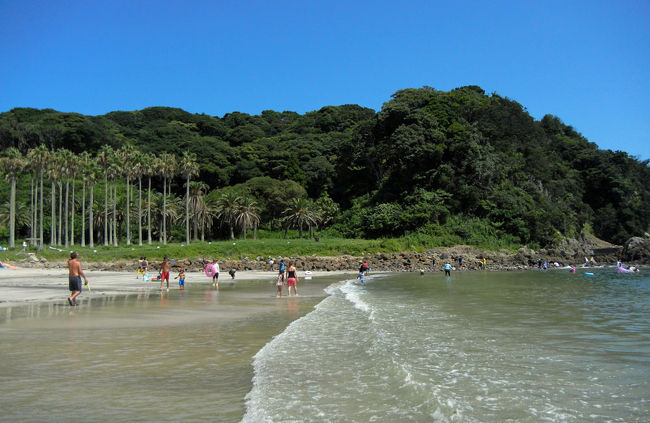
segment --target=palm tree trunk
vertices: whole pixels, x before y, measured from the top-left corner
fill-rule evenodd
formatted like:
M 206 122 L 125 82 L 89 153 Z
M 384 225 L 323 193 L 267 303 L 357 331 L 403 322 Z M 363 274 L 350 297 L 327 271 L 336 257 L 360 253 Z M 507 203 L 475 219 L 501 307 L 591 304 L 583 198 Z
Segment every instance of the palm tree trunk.
M 131 244 L 130 233 L 130 179 L 128 174 L 127 172 L 126 181 L 126 244 L 129 245 Z
M 56 245 L 56 189 L 55 182 L 52 182 L 51 185 L 51 240 L 50 245 Z
M 69 231 L 68 233 L 69 227 L 68 223 L 69 217 L 69 178 L 66 178 L 65 200 L 64 211 L 64 217 L 65 223 L 64 227 L 65 231 L 64 236 L 65 247 L 69 247 Z
M 86 186 L 85 181 L 82 187 L 82 197 L 81 206 L 82 204 L 81 223 L 82 227 L 81 228 L 81 246 L 85 248 L 85 200 L 86 196 L 85 192 L 86 190 Z
M 108 244 L 108 185 L 107 176 L 105 172 L 105 185 L 104 208 L 104 236 L 103 241 L 105 246 L 109 245 Z
M 94 237 L 93 208 L 93 202 L 94 184 L 90 184 L 89 201 L 89 214 L 88 218 L 89 222 L 89 245 L 92 249 L 94 246 Z
M 63 183 L 58 181 L 58 195 L 59 193 L 58 200 L 58 224 L 57 241 L 57 245 L 62 245 L 62 239 L 63 241 L 62 232 L 63 227 L 62 222 L 63 213 L 62 215 L 63 207 Z
M 31 213 L 30 220 L 31 218 L 30 235 L 30 244 L 32 244 L 36 241 L 34 240 L 36 233 L 36 227 L 35 229 L 36 221 L 36 212 L 35 201 L 34 178 L 33 174 L 30 179 L 30 197 L 31 207 L 30 209 Z
M 11 177 L 10 202 L 10 231 L 9 248 L 15 248 L 15 208 L 16 186 L 16 177 L 14 173 Z
M 190 234 L 189 230 L 190 226 L 189 221 L 189 186 L 190 180 L 189 173 L 186 180 L 186 214 L 186 242 L 188 246 L 190 243 Z
M 258 224 L 256 223 L 254 224 L 253 239 L 256 240 L 257 231 L 258 227 Z
M 142 201 L 141 184 L 141 175 L 138 179 L 138 245 L 142 247 Z
M 40 173 L 40 208 L 39 231 L 39 245 L 38 249 L 39 251 L 43 250 L 44 246 L 43 231 L 43 210 L 44 206 L 43 199 L 43 171 L 41 168 Z
M 147 211 L 147 215 L 148 223 L 147 221 L 148 235 L 148 244 L 151 245 L 152 243 L 151 222 L 151 176 L 149 176 L 148 179 L 148 198 Z
M 72 184 L 71 206 L 71 219 L 70 240 L 70 246 L 74 246 L 75 242 L 74 241 L 74 236 L 75 230 L 74 232 L 75 214 L 75 180 L 73 177 Z
M 118 245 L 117 219 L 116 205 L 117 201 L 117 182 L 114 182 L 113 187 L 113 202 L 112 200 L 113 206 L 113 245 L 117 247 Z
M 166 198 L 167 180 L 165 176 L 164 180 L 163 185 L 163 206 L 162 227 L 162 241 L 166 246 Z

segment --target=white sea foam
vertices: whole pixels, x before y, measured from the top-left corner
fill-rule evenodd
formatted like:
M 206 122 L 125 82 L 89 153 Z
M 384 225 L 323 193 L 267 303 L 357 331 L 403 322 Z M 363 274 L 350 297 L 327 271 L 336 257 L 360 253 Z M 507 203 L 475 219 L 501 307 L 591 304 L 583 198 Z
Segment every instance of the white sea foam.
M 253 356 L 254 375 L 252 380 L 254 388 L 245 396 L 246 406 L 246 412 L 241 422 L 273 422 L 272 411 L 268 409 L 272 403 L 278 400 L 278 393 L 273 387 L 278 381 L 273 379 L 273 371 L 280 365 L 288 365 L 284 357 L 291 355 L 303 356 L 309 352 L 296 350 L 301 346 L 300 341 L 305 333 L 304 326 L 308 326 L 318 313 L 327 313 L 328 304 L 334 300 L 333 296 L 343 287 L 351 281 L 334 282 L 324 290 L 329 296 L 315 306 L 313 311 L 289 324 L 282 333 L 276 336 Z M 281 401 L 287 408 L 286 398 L 283 397 Z M 315 416 L 323 412 L 313 409 Z M 305 379 L 304 383 L 310 385 L 309 380 Z M 314 394 L 312 398 L 318 398 L 318 394 Z
M 339 290 L 344 294 L 346 299 L 352 303 L 354 307 L 368 314 L 370 319 L 373 320 L 374 318 L 374 309 L 368 303 L 363 300 L 364 291 L 363 287 L 356 284 L 351 281 L 346 281 L 348 282 L 339 287 Z
M 629 304 L 627 297 L 613 297 L 597 285 L 589 285 L 591 298 L 605 296 L 586 304 L 583 296 L 571 296 L 558 281 L 567 279 L 562 272 L 541 280 L 534 273 L 523 298 L 519 296 L 521 281 L 497 279 L 489 283 L 505 285 L 496 298 L 483 274 L 471 275 L 482 283 L 450 286 L 441 281 L 398 275 L 399 281 L 376 279 L 372 285 L 363 286 L 354 280 L 342 281 L 327 287 L 328 297 L 315 307 L 315 311 L 293 323 L 255 356 L 254 386 L 246 399 L 247 411 L 244 421 L 397 421 L 479 422 L 484 421 L 580 421 L 592 416 L 611 421 L 625 414 L 633 416 L 627 421 L 642 421 L 648 410 L 644 397 L 648 384 L 647 371 L 619 355 L 617 360 L 593 347 L 595 341 L 601 346 L 615 344 L 617 350 L 636 350 L 639 357 L 647 362 L 650 355 L 647 339 L 637 335 L 647 333 L 648 320 L 638 316 L 637 309 L 616 308 L 627 329 L 632 322 L 641 322 L 622 333 L 618 320 L 611 324 L 603 303 Z M 618 290 L 649 292 L 644 285 L 624 285 L 612 284 Z M 581 312 L 564 319 L 557 315 L 576 305 Z M 529 342 L 532 328 L 540 329 L 534 339 L 541 337 L 549 342 Z M 286 353 L 298 358 L 296 367 L 282 359 Z M 549 298 L 553 301 L 528 301 L 531 291 L 540 298 Z M 620 339 L 621 335 L 636 336 L 629 345 Z M 593 336 L 594 320 L 599 322 L 598 339 Z M 292 410 L 287 411 L 287 400 L 293 401 Z M 622 386 L 633 387 L 632 391 L 620 390 Z M 288 400 L 286 392 L 294 393 Z

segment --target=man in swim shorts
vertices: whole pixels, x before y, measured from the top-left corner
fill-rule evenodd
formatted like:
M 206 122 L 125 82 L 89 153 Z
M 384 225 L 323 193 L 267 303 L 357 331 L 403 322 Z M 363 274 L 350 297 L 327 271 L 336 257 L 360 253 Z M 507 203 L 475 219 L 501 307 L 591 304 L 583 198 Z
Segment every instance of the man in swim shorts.
M 163 283 L 166 279 L 166 284 L 167 292 L 169 292 L 169 280 L 170 274 L 169 276 L 170 268 L 170 263 L 168 258 L 164 256 L 164 259 L 160 267 L 160 283 L 161 281 L 160 288 L 162 292 L 163 287 Z
M 75 251 L 70 254 L 70 258 L 68 262 L 69 274 L 69 289 L 73 295 L 67 298 L 69 305 L 73 306 L 77 305 L 76 298 L 80 295 L 82 287 L 81 278 L 83 277 L 84 281 L 84 285 L 88 285 L 88 281 L 82 269 L 81 263 L 78 260 L 78 255 Z

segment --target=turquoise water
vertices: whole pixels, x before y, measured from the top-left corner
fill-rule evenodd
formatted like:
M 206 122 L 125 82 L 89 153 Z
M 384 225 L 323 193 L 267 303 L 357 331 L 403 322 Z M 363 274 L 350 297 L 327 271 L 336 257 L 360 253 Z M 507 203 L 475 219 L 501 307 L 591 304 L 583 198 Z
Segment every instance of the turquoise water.
M 0 308 L 0 408 L 3 422 L 113 422 L 118 421 L 315 422 L 647 422 L 650 410 L 650 279 L 645 274 L 620 275 L 613 269 L 596 269 L 594 278 L 562 271 L 497 273 L 463 272 L 446 279 L 442 274 L 391 274 L 371 276 L 364 287 L 355 280 L 321 279 L 302 284 L 299 298 L 275 299 L 272 281 L 239 282 L 236 286 L 223 285 L 218 293 L 208 287 L 192 285 L 183 293 L 162 294 L 144 292 L 128 296 L 84 296 L 81 308 L 50 304 Z
M 566 272 L 488 273 L 454 273 L 451 279 L 438 275 L 392 275 L 372 277 L 365 287 L 353 280 L 340 282 L 328 288 L 330 296 L 322 301 L 313 312 L 296 321 L 257 354 L 254 363 L 254 386 L 247 398 L 246 422 L 273 421 L 486 422 L 591 421 L 647 422 L 650 411 L 650 279 L 637 275 L 619 275 L 612 269 L 598 269 L 595 278 Z M 291 357 L 290 362 L 278 361 L 278 357 Z

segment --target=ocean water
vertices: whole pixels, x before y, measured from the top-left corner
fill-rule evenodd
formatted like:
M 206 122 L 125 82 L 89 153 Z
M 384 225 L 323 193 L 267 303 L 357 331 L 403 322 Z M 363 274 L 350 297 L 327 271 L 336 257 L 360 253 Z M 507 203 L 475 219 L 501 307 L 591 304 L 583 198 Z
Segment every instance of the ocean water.
M 310 313 L 292 323 L 255 355 L 253 388 L 247 395 L 244 422 L 543 422 L 650 422 L 650 278 L 639 275 L 620 275 L 612 268 L 595 269 L 593 277 L 563 271 L 498 273 L 454 272 L 450 279 L 438 274 L 396 274 L 372 276 L 364 287 L 355 280 L 340 281 L 327 288 L 329 295 Z
M 276 299 L 273 281 L 247 281 L 215 291 L 208 286 L 191 284 L 185 292 L 158 293 L 145 291 L 127 296 L 101 296 L 84 292 L 79 309 L 56 303 L 0 308 L 0 422 L 178 422 L 648 422 L 650 414 L 650 279 L 645 268 L 640 274 L 621 275 L 610 268 L 601 268 L 591 277 L 559 270 L 544 272 L 453 272 L 451 279 L 437 274 L 373 274 L 364 286 L 354 279 L 329 278 L 301 282 L 300 297 Z

